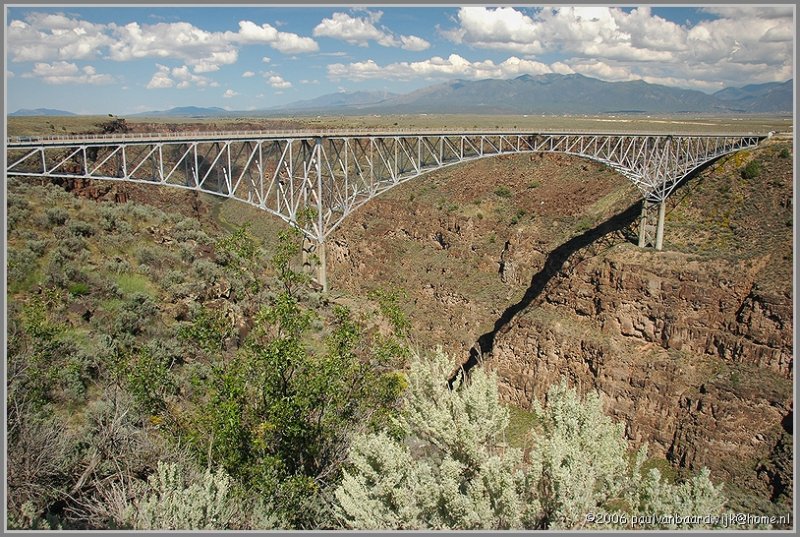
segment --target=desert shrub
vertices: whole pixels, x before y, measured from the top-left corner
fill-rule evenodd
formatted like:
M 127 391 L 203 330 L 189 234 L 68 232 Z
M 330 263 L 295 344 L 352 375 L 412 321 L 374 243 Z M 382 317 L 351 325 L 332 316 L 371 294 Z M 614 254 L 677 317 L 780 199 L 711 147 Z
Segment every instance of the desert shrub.
M 150 266 L 157 266 L 160 262 L 160 257 L 159 253 L 156 249 L 146 246 L 144 246 L 137 249 L 135 253 L 135 258 L 137 262 L 141 265 Z
M 179 258 L 186 263 L 190 263 L 194 262 L 195 258 L 195 249 L 192 245 L 185 243 L 180 243 L 178 247 Z
M 760 174 L 761 170 L 761 164 L 756 160 L 750 160 L 741 170 L 741 175 L 744 179 L 749 180 L 757 178 Z
M 190 480 L 185 477 L 185 470 L 174 463 L 164 463 L 159 461 L 155 473 L 148 478 L 147 491 L 144 497 L 130 503 L 125 512 L 127 525 L 138 530 L 214 530 L 229 529 L 237 510 L 232 491 L 232 480 L 222 469 L 212 473 L 209 469 L 199 479 Z
M 68 231 L 72 234 L 78 237 L 91 237 L 95 231 L 93 227 L 90 223 L 80 220 L 72 220 L 68 227 Z
M 120 257 L 115 257 L 107 260 L 104 266 L 109 271 L 118 274 L 128 273 L 132 271 L 132 267 L 129 262 L 125 259 Z
M 179 329 L 178 336 L 181 340 L 190 342 L 211 355 L 219 354 L 223 351 L 225 341 L 233 335 L 233 328 L 222 311 L 201 307 L 195 313 L 191 322 L 186 324 Z
M 211 245 L 214 241 L 202 230 L 202 225 L 197 219 L 191 218 L 187 218 L 175 224 L 174 233 L 175 238 L 179 241 L 184 241 L 193 240 L 200 244 Z
M 139 351 L 127 364 L 126 373 L 126 388 L 143 411 L 152 414 L 157 414 L 163 410 L 166 396 L 175 389 L 170 370 L 176 358 L 163 348 L 148 346 Z
M 341 484 L 335 491 L 338 518 L 346 527 L 364 529 L 565 529 L 586 528 L 586 514 L 622 514 L 618 524 L 602 528 L 628 528 L 632 516 L 668 514 L 687 512 L 717 515 L 724 509 L 720 490 L 709 481 L 707 470 L 677 486 L 663 481 L 657 468 L 646 474 L 640 470 L 646 457 L 646 447 L 641 449 L 631 464 L 621 426 L 603 414 L 597 394 L 591 394 L 584 399 L 563 384 L 550 388 L 546 406 L 534 406 L 533 446 L 524 465 L 521 451 L 506 444 L 505 435 L 509 420 L 508 412 L 499 401 L 496 375 L 473 369 L 469 378 L 452 390 L 447 383 L 453 363 L 439 351 L 432 358 L 415 358 L 408 376 L 408 386 L 399 420 L 400 430 L 363 434 L 355 437 Z M 673 527 L 654 520 L 653 527 Z
M 494 191 L 495 195 L 502 198 L 509 198 L 513 196 L 513 195 L 512 191 L 508 188 L 504 186 L 498 186 Z
M 18 223 L 22 222 L 22 223 L 26 222 L 32 213 L 29 202 L 22 196 L 9 192 L 6 208 L 6 212 L 7 222 L 9 230 L 16 229 Z
M 44 253 L 49 243 L 45 240 L 29 239 L 26 243 L 27 248 L 31 250 L 37 257 L 41 257 Z
M 45 211 L 46 218 L 48 223 L 50 227 L 60 226 L 64 225 L 69 218 L 68 212 L 62 208 L 58 207 L 48 207 Z
M 192 273 L 199 281 L 203 285 L 211 284 L 218 280 L 223 274 L 221 269 L 217 264 L 205 259 L 196 259 L 192 264 Z
M 47 506 L 67 495 L 73 484 L 73 477 L 80 474 L 81 455 L 76 436 L 64 426 L 63 421 L 39 412 L 32 411 L 22 400 L 14 399 L 9 402 L 9 409 L 13 407 L 8 426 L 8 451 L 6 471 L 6 481 L 8 489 L 8 502 L 9 528 L 28 529 L 56 529 L 62 524 L 46 510 Z
M 38 266 L 37 254 L 27 247 L 21 248 L 8 248 L 7 275 L 9 286 L 20 284 L 25 281 Z
M 56 206 L 65 203 L 76 201 L 72 195 L 59 186 L 52 183 L 47 183 L 42 188 L 44 191 L 44 197 L 45 205 L 50 206 Z
M 158 307 L 151 297 L 145 294 L 139 293 L 135 293 L 124 301 L 122 305 L 115 313 L 112 323 L 112 333 L 117 334 L 122 334 L 126 333 L 134 336 L 140 334 L 151 321 L 158 311 Z
M 522 209 L 518 209 L 515 214 L 511 219 L 510 221 L 510 225 L 515 225 L 526 215 L 526 211 Z

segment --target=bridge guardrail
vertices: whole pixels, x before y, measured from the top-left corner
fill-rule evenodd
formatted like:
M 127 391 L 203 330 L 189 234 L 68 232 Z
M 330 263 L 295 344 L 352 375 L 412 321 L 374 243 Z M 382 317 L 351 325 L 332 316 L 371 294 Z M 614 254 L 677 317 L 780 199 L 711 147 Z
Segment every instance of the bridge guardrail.
M 306 129 L 284 130 L 232 131 L 188 131 L 182 132 L 111 134 L 26 136 L 7 137 L 6 142 L 9 147 L 18 144 L 51 144 L 69 142 L 91 143 L 96 142 L 131 142 L 153 140 L 202 140 L 212 138 L 225 139 L 238 138 L 299 138 L 323 136 L 327 137 L 344 136 L 348 137 L 365 136 L 423 135 L 481 135 L 492 134 L 525 135 L 541 134 L 550 136 L 559 134 L 570 135 L 580 134 L 605 136 L 670 136 L 767 136 L 767 134 L 754 132 L 738 133 L 647 132 L 618 132 L 590 131 L 578 129 L 560 130 L 555 131 L 490 128 L 465 130 L 449 129 L 437 129 L 433 130 L 419 129 L 328 129 L 313 130 Z

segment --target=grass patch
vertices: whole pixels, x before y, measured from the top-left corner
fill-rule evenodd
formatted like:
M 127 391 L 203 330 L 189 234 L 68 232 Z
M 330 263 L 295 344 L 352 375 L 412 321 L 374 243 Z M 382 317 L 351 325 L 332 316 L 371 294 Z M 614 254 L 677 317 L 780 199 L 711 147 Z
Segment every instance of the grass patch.
M 651 469 L 657 469 L 660 473 L 662 482 L 673 484 L 677 482 L 679 475 L 678 471 L 664 458 L 657 457 L 653 457 L 644 462 L 641 468 L 642 475 L 648 474 Z
M 506 432 L 506 439 L 509 445 L 516 448 L 523 449 L 531 446 L 530 433 L 536 422 L 535 415 L 531 411 L 510 405 L 505 406 L 509 411 L 509 423 Z
M 138 293 L 145 294 L 152 297 L 155 295 L 155 288 L 149 279 L 143 275 L 131 273 L 122 273 L 114 276 L 116 284 L 120 291 L 128 295 Z
M 77 282 L 77 283 L 70 284 L 68 290 L 72 296 L 83 296 L 89 294 L 90 290 L 89 285 L 83 282 Z

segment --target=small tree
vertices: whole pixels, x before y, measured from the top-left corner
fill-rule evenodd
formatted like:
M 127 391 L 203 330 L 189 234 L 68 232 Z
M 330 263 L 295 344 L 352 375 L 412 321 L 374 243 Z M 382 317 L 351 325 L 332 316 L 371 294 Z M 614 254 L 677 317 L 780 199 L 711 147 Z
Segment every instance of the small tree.
M 316 314 L 301 301 L 303 279 L 291 266 L 298 249 L 299 232 L 291 230 L 281 234 L 273 261 L 279 281 L 279 290 L 269 304 L 261 309 L 245 345 L 233 359 L 216 365 L 210 380 L 210 400 L 200 406 L 196 419 L 189 423 L 188 435 L 204 464 L 219 464 L 231 475 L 275 504 L 284 527 L 309 528 L 332 523 L 326 512 L 323 496 L 328 485 L 337 482 L 341 465 L 346 458 L 351 438 L 357 433 L 367 430 L 377 414 L 387 420 L 404 385 L 401 377 L 392 371 L 391 357 L 383 354 L 377 360 L 371 353 L 358 325 L 345 307 L 333 306 L 333 327 L 324 342 L 314 341 L 310 333 Z

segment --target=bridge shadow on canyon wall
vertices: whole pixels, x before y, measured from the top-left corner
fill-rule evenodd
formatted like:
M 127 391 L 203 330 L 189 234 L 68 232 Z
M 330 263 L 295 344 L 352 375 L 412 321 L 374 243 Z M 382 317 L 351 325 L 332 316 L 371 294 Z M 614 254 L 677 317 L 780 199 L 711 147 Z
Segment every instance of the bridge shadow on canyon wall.
M 507 308 L 495 322 L 492 330 L 480 336 L 476 343 L 470 350 L 469 357 L 447 382 L 451 388 L 459 378 L 468 375 L 471 369 L 481 363 L 482 358 L 493 353 L 496 337 L 517 315 L 533 303 L 541 294 L 550 282 L 562 269 L 566 261 L 578 252 L 615 233 L 623 233 L 628 241 L 635 242 L 637 237 L 629 231 L 630 227 L 640 216 L 643 201 L 638 201 L 616 215 L 560 245 L 549 253 L 541 270 L 533 275 L 530 284 L 521 300 Z

